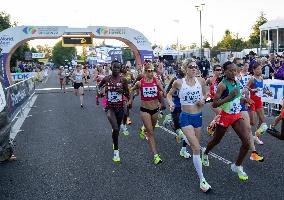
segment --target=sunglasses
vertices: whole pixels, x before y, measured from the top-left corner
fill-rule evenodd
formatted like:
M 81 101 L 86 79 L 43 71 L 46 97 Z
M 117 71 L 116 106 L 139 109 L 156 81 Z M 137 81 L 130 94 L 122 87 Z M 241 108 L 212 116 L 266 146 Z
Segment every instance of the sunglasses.
M 149 70 L 144 70 L 149 73 L 154 72 L 154 70 L 152 69 L 147 69 Z
M 198 66 L 196 65 L 188 65 L 188 68 L 191 69 L 197 69 Z
M 222 71 L 222 69 L 216 69 L 213 71 Z

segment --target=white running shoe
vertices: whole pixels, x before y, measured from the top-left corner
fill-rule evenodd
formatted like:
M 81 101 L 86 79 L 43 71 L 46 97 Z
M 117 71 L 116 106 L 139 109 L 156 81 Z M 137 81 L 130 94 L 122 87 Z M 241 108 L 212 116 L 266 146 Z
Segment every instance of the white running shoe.
M 116 163 L 120 163 L 121 159 L 120 161 L 119 152 L 118 150 L 114 150 L 114 154 L 113 161 Z
M 211 186 L 209 185 L 205 179 L 206 178 L 202 178 L 202 180 L 200 182 L 200 188 L 202 192 L 206 193 L 210 191 L 211 190 Z
M 248 180 L 248 178 L 247 174 L 243 171 L 243 167 L 241 166 L 236 166 L 235 163 L 233 164 L 231 164 L 231 170 L 236 173 L 238 174 L 239 179 L 244 181 L 247 180 Z
M 185 150 L 181 150 L 180 152 L 180 156 L 186 158 L 187 159 L 191 157 L 191 154 L 189 153 Z
M 253 136 L 253 138 L 256 143 L 256 144 L 261 145 L 265 144 L 263 142 L 263 141 L 260 140 L 259 137 L 255 136 Z

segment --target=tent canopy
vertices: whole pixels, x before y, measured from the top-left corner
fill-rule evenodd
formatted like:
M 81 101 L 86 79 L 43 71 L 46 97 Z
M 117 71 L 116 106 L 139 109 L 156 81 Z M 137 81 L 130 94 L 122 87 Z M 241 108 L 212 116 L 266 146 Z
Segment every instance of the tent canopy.
M 261 31 L 262 30 L 275 29 L 280 28 L 284 28 L 284 19 L 274 19 L 276 20 L 269 21 L 259 27 Z

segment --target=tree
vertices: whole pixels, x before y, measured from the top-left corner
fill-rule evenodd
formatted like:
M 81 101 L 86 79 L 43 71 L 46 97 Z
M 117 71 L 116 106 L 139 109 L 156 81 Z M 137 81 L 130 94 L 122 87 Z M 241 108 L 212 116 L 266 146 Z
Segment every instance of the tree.
M 10 63 L 11 68 L 12 66 L 16 66 L 17 61 L 25 61 L 25 52 L 29 52 L 30 51 L 30 47 L 29 47 L 28 43 L 26 43 L 18 47 L 14 53 L 13 52 Z
M 42 53 L 44 53 L 46 57 L 46 58 L 50 58 L 52 55 L 52 47 L 51 47 L 46 44 L 44 46 L 40 45 L 37 45 L 36 48 L 37 50 L 35 51 Z
M 124 62 L 135 59 L 132 53 L 130 48 L 122 48 L 122 56 L 123 62 Z
M 268 21 L 266 17 L 265 16 L 264 12 L 262 11 L 260 14 L 260 15 L 253 26 L 252 27 L 253 32 L 250 34 L 248 42 L 249 47 L 258 47 L 260 42 L 260 32 L 259 27 Z
M 64 65 L 65 60 L 71 61 L 72 59 L 76 54 L 76 49 L 73 47 L 63 47 L 62 45 L 62 41 L 58 41 L 53 48 L 52 52 L 52 56 L 53 62 L 57 65 Z
M 192 43 L 189 48 L 192 49 L 193 49 L 197 48 L 197 44 L 196 43 Z
M 215 49 L 223 51 L 239 51 L 243 50 L 246 46 L 246 42 L 241 38 L 238 38 L 238 34 L 234 34 L 230 32 L 231 31 L 227 29 L 225 32 L 225 33 L 222 40 L 221 41 L 217 43 L 217 48 L 215 48 Z
M 15 21 L 14 24 L 13 22 L 12 24 L 10 15 L 4 12 L 0 12 L 0 31 L 2 31 L 16 25 Z
M 202 48 L 211 48 L 210 43 L 206 40 L 204 41 L 202 46 L 204 47 Z

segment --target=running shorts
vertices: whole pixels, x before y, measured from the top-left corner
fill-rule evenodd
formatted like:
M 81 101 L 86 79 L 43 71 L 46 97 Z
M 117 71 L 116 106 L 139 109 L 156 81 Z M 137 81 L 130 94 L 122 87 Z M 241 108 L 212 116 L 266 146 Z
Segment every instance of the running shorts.
M 263 108 L 263 103 L 260 97 L 255 96 L 250 98 L 254 101 L 254 104 L 251 105 L 251 111 L 255 111 L 261 108 Z
M 202 113 L 190 114 L 191 113 L 181 112 L 179 120 L 180 127 L 193 126 L 195 128 L 200 128 L 202 125 Z
M 79 87 L 83 87 L 83 83 L 74 83 L 74 89 L 79 89 Z
M 230 126 L 240 119 L 242 119 L 242 117 L 241 112 L 236 114 L 229 114 L 225 112 L 222 110 L 220 114 L 219 113 L 220 117 L 216 120 L 216 124 L 226 128 Z

